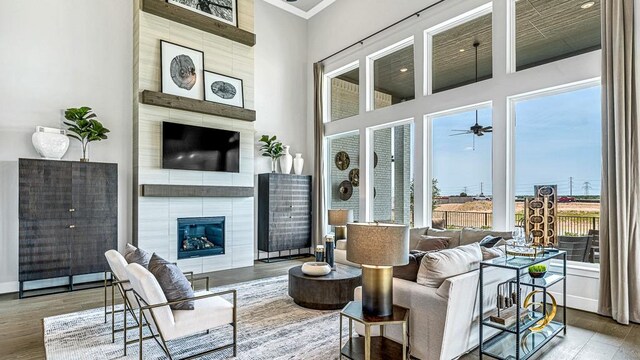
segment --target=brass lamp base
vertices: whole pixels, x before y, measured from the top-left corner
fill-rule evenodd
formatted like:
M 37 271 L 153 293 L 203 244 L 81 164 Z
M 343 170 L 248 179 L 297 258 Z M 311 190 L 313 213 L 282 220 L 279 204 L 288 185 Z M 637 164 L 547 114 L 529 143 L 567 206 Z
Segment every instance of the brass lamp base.
M 362 298 L 363 314 L 367 316 L 382 317 L 393 315 L 393 267 L 389 266 L 376 266 L 362 265 Z

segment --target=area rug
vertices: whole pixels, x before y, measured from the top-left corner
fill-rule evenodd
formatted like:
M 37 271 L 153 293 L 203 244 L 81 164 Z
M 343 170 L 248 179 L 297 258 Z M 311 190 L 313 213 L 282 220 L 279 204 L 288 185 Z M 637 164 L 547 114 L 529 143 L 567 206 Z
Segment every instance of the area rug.
M 263 360 L 304 359 L 338 359 L 339 349 L 339 312 L 311 310 L 297 306 L 288 295 L 287 288 L 288 284 L 287 275 L 211 289 L 215 292 L 235 288 L 238 295 L 238 338 L 237 359 Z M 111 342 L 111 322 L 104 323 L 104 308 L 90 310 L 57 316 L 44 318 L 44 340 L 47 359 L 52 360 L 105 359 L 138 359 L 138 343 L 129 346 L 127 356 L 123 354 L 122 333 L 116 333 L 116 344 Z M 230 342 L 231 327 L 227 326 L 207 334 L 172 341 L 168 343 L 174 358 L 181 358 Z M 153 340 L 145 340 L 143 352 L 144 359 L 166 359 L 165 355 Z M 201 359 L 225 359 L 232 358 L 232 351 L 228 349 L 206 356 Z M 117 314 L 116 321 L 117 326 L 121 326 L 123 314 Z M 347 326 L 343 326 L 343 340 L 348 335 Z M 128 333 L 132 340 L 138 334 L 136 329 L 134 334 Z

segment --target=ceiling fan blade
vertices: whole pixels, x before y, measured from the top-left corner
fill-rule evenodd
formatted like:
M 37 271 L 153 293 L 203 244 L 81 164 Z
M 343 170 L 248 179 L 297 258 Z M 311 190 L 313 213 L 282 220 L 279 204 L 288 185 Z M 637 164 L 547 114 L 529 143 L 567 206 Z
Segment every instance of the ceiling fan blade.
M 462 130 L 464 129 L 453 129 L 451 131 L 464 132 L 468 132 L 471 130 L 466 129 Z
M 487 129 L 486 128 L 481 130 L 482 132 L 486 132 L 491 133 L 492 131 L 492 129 L 491 128 Z
M 457 134 L 451 134 L 448 136 L 457 136 L 464 135 L 468 135 L 468 133 L 459 133 Z

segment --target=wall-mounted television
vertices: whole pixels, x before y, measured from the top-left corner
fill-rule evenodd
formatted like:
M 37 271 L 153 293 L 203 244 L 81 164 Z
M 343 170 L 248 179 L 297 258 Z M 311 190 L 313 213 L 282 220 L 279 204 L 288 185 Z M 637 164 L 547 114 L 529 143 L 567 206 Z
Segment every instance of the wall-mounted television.
M 239 172 L 240 153 L 240 132 L 166 122 L 162 124 L 162 150 L 163 156 L 162 160 L 164 169 L 172 169 L 227 172 Z

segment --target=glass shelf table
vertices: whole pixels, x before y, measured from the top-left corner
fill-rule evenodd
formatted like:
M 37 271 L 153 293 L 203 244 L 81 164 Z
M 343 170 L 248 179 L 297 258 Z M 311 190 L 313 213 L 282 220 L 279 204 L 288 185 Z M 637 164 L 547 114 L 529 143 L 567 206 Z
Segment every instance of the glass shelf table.
M 483 316 L 479 328 L 479 358 L 483 359 L 484 354 L 500 360 L 523 360 L 528 359 L 536 353 L 554 337 L 560 333 L 566 334 L 566 292 L 567 256 L 565 251 L 548 249 L 536 257 L 514 256 L 510 255 L 480 262 L 479 281 L 480 299 L 484 299 L 484 272 L 486 268 L 493 267 L 514 272 L 514 277 L 508 281 L 515 286 L 516 302 L 516 320 L 514 324 L 506 326 L 491 321 L 489 317 L 484 317 L 484 303 L 480 300 L 480 312 Z M 542 330 L 534 331 L 530 329 L 547 315 L 548 288 L 562 282 L 562 306 L 562 321 L 551 320 Z M 538 310 L 532 308 L 526 316 L 521 317 L 521 309 L 522 301 L 520 288 L 529 287 L 542 292 L 542 307 Z M 534 265 L 549 261 L 559 259 L 562 263 L 562 273 L 553 272 L 548 270 L 543 278 L 532 278 L 528 273 L 528 267 Z M 499 332 L 488 339 L 484 338 L 484 327 L 496 328 Z

